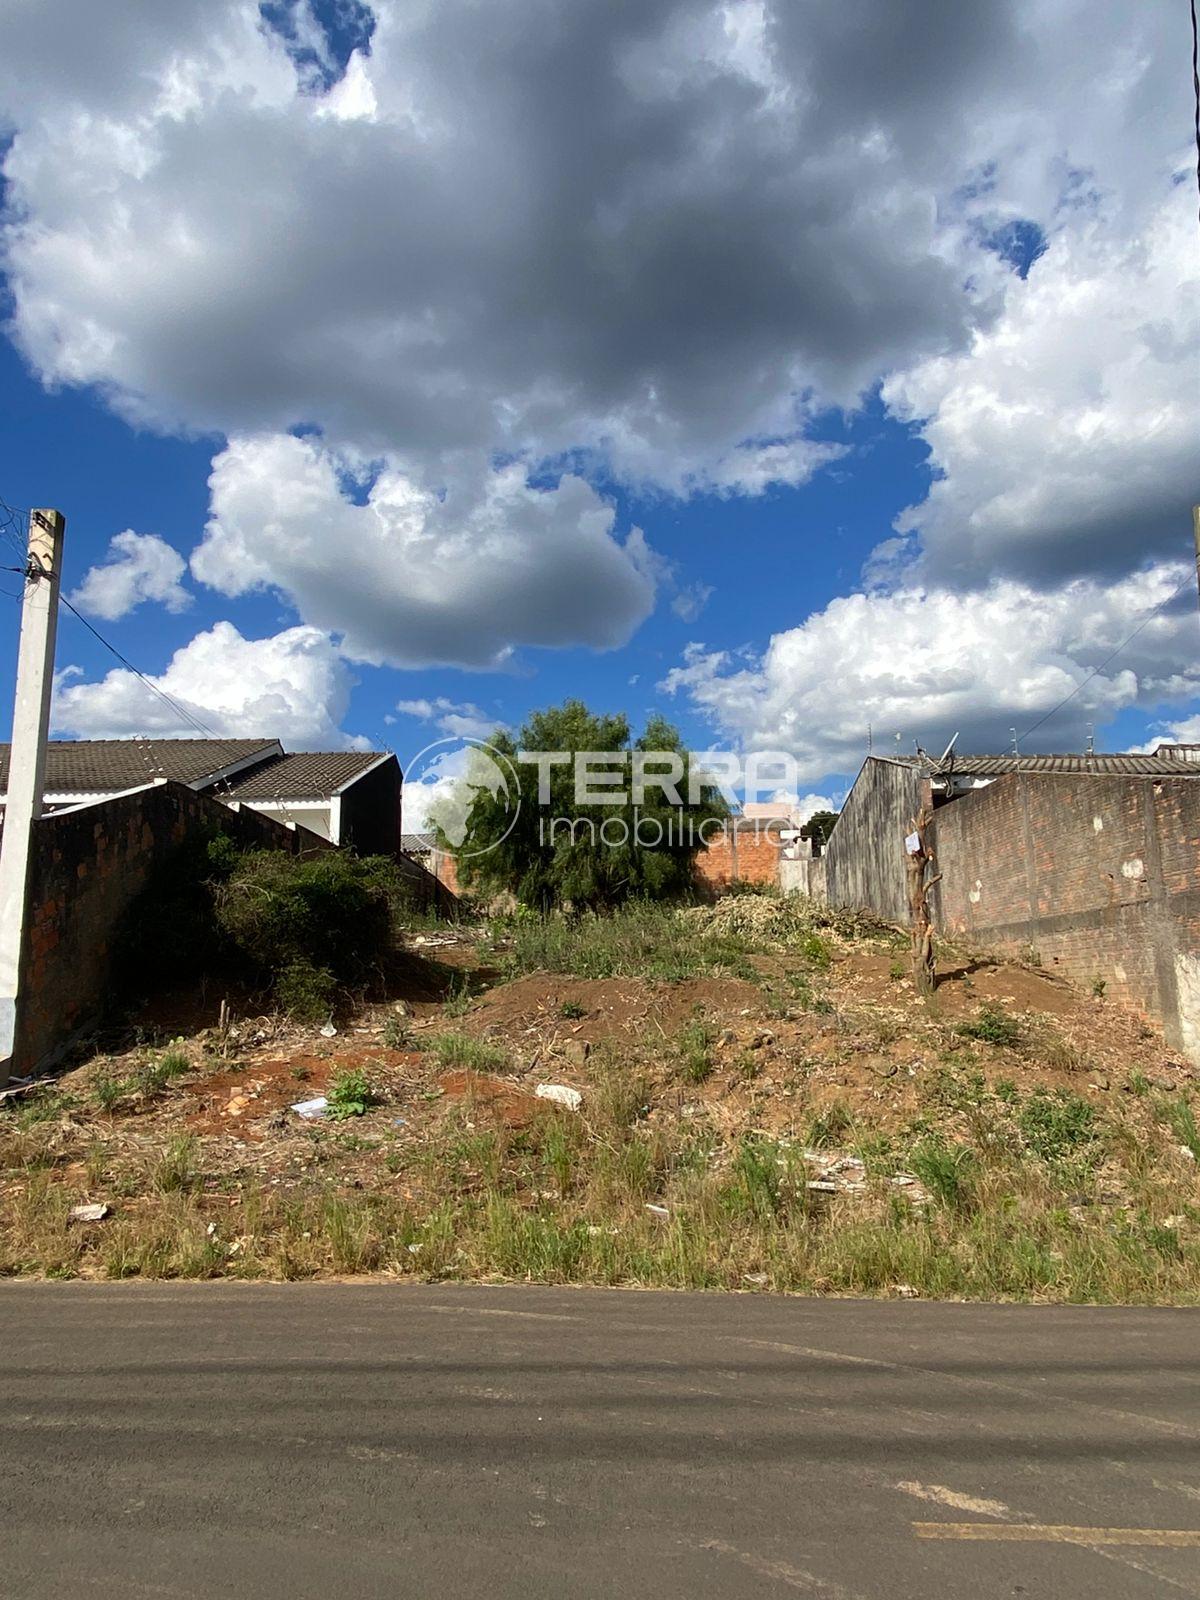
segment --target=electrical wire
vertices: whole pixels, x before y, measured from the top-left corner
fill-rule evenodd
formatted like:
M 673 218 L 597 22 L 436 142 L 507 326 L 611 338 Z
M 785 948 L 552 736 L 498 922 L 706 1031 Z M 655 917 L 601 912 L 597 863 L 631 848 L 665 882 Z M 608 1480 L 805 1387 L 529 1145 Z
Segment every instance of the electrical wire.
M 129 672 L 202 736 L 215 739 L 221 737 L 214 730 L 159 687 L 130 661 L 83 616 L 69 599 L 60 593 L 60 601 L 117 660 Z
M 1129 635 L 1056 705 L 1018 736 L 1018 743 L 1022 742 L 1058 713 L 1093 679 L 1098 675 L 1169 605 L 1188 587 L 1195 582 L 1195 573 L 1191 569 L 1174 590 L 1149 612 Z
M 1192 43 L 1192 66 L 1194 109 L 1194 125 L 1197 160 L 1197 178 L 1198 200 L 1200 202 L 1200 35 L 1198 29 L 1196 0 L 1191 0 L 1190 7 Z

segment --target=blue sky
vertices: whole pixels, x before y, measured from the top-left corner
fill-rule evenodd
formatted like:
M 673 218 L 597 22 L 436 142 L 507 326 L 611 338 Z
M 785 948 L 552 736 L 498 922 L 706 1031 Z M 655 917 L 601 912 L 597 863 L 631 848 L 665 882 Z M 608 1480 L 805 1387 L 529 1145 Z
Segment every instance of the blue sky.
M 837 799 L 874 743 L 994 749 L 1072 696 L 1021 748 L 1126 747 L 1160 737 L 1197 738 L 1196 599 L 1186 580 L 1200 405 L 1200 304 L 1183 43 L 1165 7 L 980 4 L 964 16 L 930 0 L 922 50 L 877 6 L 664 0 L 559 7 L 523 0 L 481 13 L 465 0 L 325 4 L 116 0 L 102 21 L 80 2 L 71 28 L 22 0 L 0 21 L 0 130 L 5 138 L 5 339 L 0 344 L 0 496 L 15 506 L 57 504 L 67 515 L 66 591 L 119 650 L 216 730 L 281 735 L 292 749 L 362 741 L 407 756 L 443 732 L 481 729 L 573 695 L 634 721 L 662 709 L 695 747 L 786 748 L 799 760 L 803 793 Z M 60 626 L 55 727 L 74 737 L 187 732 L 67 613 Z M 0 602 L 0 653 L 15 661 L 17 603 Z

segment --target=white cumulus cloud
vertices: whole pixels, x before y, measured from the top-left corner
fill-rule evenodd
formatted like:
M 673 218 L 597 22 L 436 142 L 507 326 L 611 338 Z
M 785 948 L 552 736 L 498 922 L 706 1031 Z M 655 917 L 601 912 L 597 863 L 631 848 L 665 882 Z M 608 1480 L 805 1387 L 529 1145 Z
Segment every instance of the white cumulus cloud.
M 1012 723 L 1020 734 L 1078 690 L 1026 748 L 1082 749 L 1087 720 L 1103 720 L 1126 707 L 1177 699 L 1200 688 L 1200 666 L 1193 665 L 1194 598 L 1186 592 L 1146 624 L 1127 650 L 1105 665 L 1139 617 L 1146 617 L 1192 576 L 1186 567 L 1163 565 L 1108 586 L 1082 579 L 1045 593 L 1011 580 L 998 580 L 975 593 L 917 588 L 839 598 L 799 626 L 773 636 L 761 659 L 741 664 L 727 653 L 690 645 L 683 665 L 670 670 L 660 687 L 670 694 L 684 694 L 728 739 L 743 749 L 785 750 L 798 758 L 805 778 L 856 770 L 867 749 L 869 727 L 878 752 L 897 749 L 911 754 L 917 741 L 936 755 L 957 731 L 961 753 L 1009 749 Z
M 351 498 L 345 478 L 351 464 L 311 439 L 275 434 L 234 439 L 214 462 L 211 483 L 212 519 L 191 564 L 196 578 L 230 596 L 269 586 L 285 594 L 308 624 L 343 635 L 343 649 L 352 659 L 411 667 L 450 664 L 479 667 L 501 666 L 516 646 L 584 644 L 606 649 L 625 642 L 654 605 L 656 560 L 636 528 L 622 541 L 614 534 L 615 512 L 581 477 L 565 474 L 553 488 L 534 488 L 521 465 L 461 475 L 442 495 L 421 488 L 392 465 L 378 471 L 362 504 Z
M 118 620 L 144 602 L 159 602 L 170 613 L 179 613 L 191 605 L 192 597 L 180 582 L 186 570 L 184 558 L 160 537 L 125 530 L 111 539 L 107 561 L 91 568 L 70 598 L 83 611 L 106 620 Z
M 58 675 L 51 719 L 57 732 L 81 738 L 113 738 L 151 734 L 188 737 L 198 734 L 197 721 L 217 735 L 277 737 L 290 749 L 360 747 L 364 743 L 339 731 L 348 708 L 353 679 L 326 636 L 311 627 L 295 627 L 262 639 L 245 639 L 230 622 L 218 622 L 176 651 L 163 673 L 149 677 L 158 694 L 125 668 L 116 668 L 97 681 L 82 681 L 78 668 L 70 667 Z

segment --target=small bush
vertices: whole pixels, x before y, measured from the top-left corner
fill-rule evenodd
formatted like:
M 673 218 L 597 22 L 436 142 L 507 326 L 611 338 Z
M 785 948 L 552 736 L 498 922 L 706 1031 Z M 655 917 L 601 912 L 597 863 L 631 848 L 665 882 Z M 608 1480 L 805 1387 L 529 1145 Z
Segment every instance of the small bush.
M 1004 1047 L 1012 1047 L 1020 1041 L 1021 1029 L 1018 1022 L 993 1003 L 983 1006 L 976 1018 L 958 1025 L 956 1032 L 965 1037 Z
M 818 933 L 813 932 L 804 936 L 799 943 L 799 952 L 811 965 L 821 970 L 828 969 L 832 958 L 832 946 L 829 940 Z
M 171 1140 L 155 1163 L 151 1176 L 153 1187 L 161 1193 L 190 1191 L 196 1187 L 199 1181 L 199 1174 L 196 1162 L 196 1141 L 189 1135 L 181 1135 Z
M 974 1151 L 967 1145 L 948 1145 L 937 1139 L 927 1139 L 911 1153 L 911 1169 L 941 1204 L 952 1210 L 966 1211 L 974 1202 L 974 1183 L 977 1161 Z
M 338 992 L 337 980 L 329 970 L 298 959 L 290 963 L 279 972 L 274 984 L 274 997 L 281 1010 L 298 1023 L 313 1024 L 326 1020 L 335 1008 Z
M 94 1073 L 91 1079 L 90 1086 L 92 1096 L 102 1111 L 110 1111 L 118 1104 L 126 1091 L 126 1086 L 120 1078 L 108 1071 Z
M 1018 1128 L 1028 1148 L 1048 1162 L 1061 1161 L 1094 1142 L 1097 1136 L 1093 1108 L 1088 1102 L 1070 1091 L 1062 1090 L 1051 1093 L 1044 1090 L 1035 1090 L 1021 1107 L 1017 1120 Z
M 335 1075 L 326 1093 L 327 1116 L 336 1120 L 363 1115 L 370 1108 L 380 1103 L 379 1097 L 373 1088 L 364 1069 L 357 1068 L 344 1070 Z
M 401 1016 L 394 1013 L 386 1018 L 381 1031 L 381 1041 L 386 1048 L 397 1050 L 409 1048 L 411 1042 L 408 1024 Z
M 281 852 L 263 851 L 243 855 L 225 882 L 216 888 L 215 911 L 217 922 L 232 949 L 270 983 L 282 1008 L 308 1021 L 329 1013 L 339 987 L 364 984 L 379 973 L 392 944 L 395 913 L 404 900 L 406 891 L 394 863 L 382 857 L 357 858 L 343 851 L 329 851 L 301 860 Z
M 578 1020 L 583 1018 L 586 1014 L 584 1006 L 576 1001 L 567 1000 L 560 1005 L 560 1016 L 566 1020 Z

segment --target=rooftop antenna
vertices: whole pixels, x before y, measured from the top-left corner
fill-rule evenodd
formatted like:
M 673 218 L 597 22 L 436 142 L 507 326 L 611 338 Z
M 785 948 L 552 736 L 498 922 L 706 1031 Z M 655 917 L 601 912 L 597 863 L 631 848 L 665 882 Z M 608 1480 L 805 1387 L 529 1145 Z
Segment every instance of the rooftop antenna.
M 1019 756 L 1018 741 L 1015 727 L 1010 728 L 1012 747 L 1012 753 Z
M 1088 727 L 1086 754 L 1090 756 L 1094 754 L 1094 724 L 1089 722 Z
M 959 732 L 957 730 L 947 745 L 938 763 L 939 767 L 945 764 L 950 755 L 959 736 Z
M 871 723 L 868 722 L 867 736 L 868 754 L 870 755 L 873 750 L 873 732 Z

